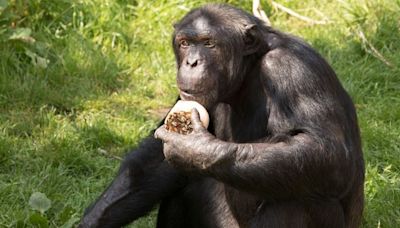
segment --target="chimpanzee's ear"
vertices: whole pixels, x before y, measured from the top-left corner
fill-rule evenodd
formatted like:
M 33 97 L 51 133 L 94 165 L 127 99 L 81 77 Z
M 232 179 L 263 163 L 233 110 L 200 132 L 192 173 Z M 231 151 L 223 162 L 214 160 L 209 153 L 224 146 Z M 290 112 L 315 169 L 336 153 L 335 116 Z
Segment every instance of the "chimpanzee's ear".
M 250 55 L 258 51 L 260 47 L 260 35 L 258 31 L 258 28 L 256 24 L 248 24 L 250 25 L 245 25 L 244 42 L 245 46 L 244 55 Z

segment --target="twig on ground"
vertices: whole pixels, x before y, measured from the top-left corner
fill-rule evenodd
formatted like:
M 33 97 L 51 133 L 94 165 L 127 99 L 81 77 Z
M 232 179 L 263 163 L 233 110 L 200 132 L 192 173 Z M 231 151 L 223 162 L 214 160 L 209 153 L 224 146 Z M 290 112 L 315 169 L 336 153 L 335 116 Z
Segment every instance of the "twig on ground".
M 319 10 L 315 8 L 310 9 L 313 11 L 322 18 L 323 18 L 322 20 L 327 22 L 330 23 L 331 23 L 331 20 L 323 13 Z
M 364 44 L 365 46 L 369 47 L 370 51 L 366 48 L 366 51 L 369 52 L 375 57 L 384 63 L 388 66 L 393 67 L 393 64 L 389 61 L 373 46 L 367 39 L 365 35 L 361 29 L 360 27 L 357 32 L 358 32 L 358 35 Z
M 290 15 L 295 17 L 312 24 L 321 24 L 319 25 L 331 23 L 331 21 L 325 20 L 315 20 L 311 18 L 301 15 L 298 13 L 280 4 L 273 1 L 272 0 L 272 5 L 276 8 L 285 12 Z
M 262 8 L 260 1 L 261 0 L 253 0 L 253 9 L 252 7 L 253 13 L 254 15 L 263 21 L 269 26 L 271 25 L 271 23 L 268 17 L 265 12 Z

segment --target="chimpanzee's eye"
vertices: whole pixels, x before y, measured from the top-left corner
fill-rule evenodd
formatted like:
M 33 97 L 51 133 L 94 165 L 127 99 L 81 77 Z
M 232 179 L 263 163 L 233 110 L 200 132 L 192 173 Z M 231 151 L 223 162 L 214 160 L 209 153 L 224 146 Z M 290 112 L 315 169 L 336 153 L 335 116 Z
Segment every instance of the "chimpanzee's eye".
M 179 43 L 180 47 L 185 48 L 186 48 L 190 45 L 189 44 L 187 40 L 181 40 Z
M 205 41 L 204 44 L 205 46 L 211 48 L 215 47 L 215 42 L 213 40 L 209 39 Z

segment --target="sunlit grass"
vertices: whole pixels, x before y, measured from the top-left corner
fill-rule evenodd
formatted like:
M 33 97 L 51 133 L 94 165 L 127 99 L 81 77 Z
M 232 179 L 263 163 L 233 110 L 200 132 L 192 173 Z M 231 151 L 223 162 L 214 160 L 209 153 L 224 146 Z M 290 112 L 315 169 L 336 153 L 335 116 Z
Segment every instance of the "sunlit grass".
M 51 227 L 58 227 L 79 218 L 87 205 L 94 200 L 112 179 L 118 168 L 119 161 L 113 158 L 122 156 L 128 149 L 133 147 L 156 126 L 159 119 L 154 112 L 173 103 L 177 94 L 175 82 L 175 62 L 171 47 L 172 24 L 192 8 L 200 5 L 206 1 L 142 1 L 118 0 L 57 1 L 47 0 L 23 1 L 8 0 L 8 7 L 0 15 L 0 227 L 39 224 L 32 216 L 34 212 L 28 202 L 33 192 L 44 192 L 52 202 L 52 206 L 43 216 Z M 332 22 L 325 25 L 311 25 L 272 7 L 268 9 L 273 25 L 280 29 L 300 36 L 315 47 L 332 65 L 357 106 L 367 170 L 366 189 L 366 206 L 363 223 L 364 227 L 400 227 L 400 100 L 400 21 L 400 2 L 388 0 L 316 1 L 286 1 L 276 1 L 302 14 L 318 20 L 326 19 Z M 363 32 L 368 40 L 393 66 L 389 67 L 373 55 L 368 45 L 360 40 L 359 31 Z M 155 212 L 131 226 L 136 227 L 154 227 Z M 21 28 L 29 28 L 32 32 L 23 36 L 33 38 L 35 42 L 20 39 L 8 40 Z M 227 1 L 250 11 L 252 5 L 249 1 Z

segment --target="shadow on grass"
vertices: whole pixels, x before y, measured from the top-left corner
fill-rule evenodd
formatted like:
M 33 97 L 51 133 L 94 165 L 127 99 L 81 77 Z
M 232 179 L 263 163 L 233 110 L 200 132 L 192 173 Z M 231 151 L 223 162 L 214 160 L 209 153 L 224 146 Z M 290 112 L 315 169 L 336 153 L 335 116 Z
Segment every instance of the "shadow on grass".
M 131 43 L 119 24 L 103 24 L 96 22 L 97 12 L 92 10 L 93 5 L 74 2 L 62 1 L 31 1 L 23 4 L 16 2 L 10 3 L 9 7 L 0 16 L 1 22 L 0 26 L 5 29 L 0 35 L 0 67 L 0 105 L 4 110 L 21 109 L 37 109 L 45 107 L 54 109 L 56 113 L 68 115 L 78 110 L 83 100 L 106 96 L 124 89 L 128 86 L 130 75 L 126 72 L 118 54 Z M 96 33 L 97 29 L 108 35 L 114 31 L 118 31 L 122 39 L 113 39 L 111 44 L 107 43 L 106 50 L 103 42 L 108 42 L 109 37 Z M 124 14 L 131 10 L 125 7 L 128 1 L 119 0 L 109 10 L 117 10 L 121 8 Z M 13 35 L 19 35 L 18 39 L 8 40 Z M 32 34 L 20 30 L 25 28 L 31 30 Z M 137 4 L 136 1 L 129 1 L 130 5 Z

